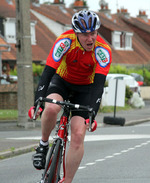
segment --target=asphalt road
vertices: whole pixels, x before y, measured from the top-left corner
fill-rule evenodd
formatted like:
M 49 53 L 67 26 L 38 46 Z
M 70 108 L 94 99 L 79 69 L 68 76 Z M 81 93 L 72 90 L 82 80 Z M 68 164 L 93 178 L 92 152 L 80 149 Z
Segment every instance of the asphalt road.
M 94 134 L 88 133 L 85 140 L 85 155 L 73 182 L 74 183 L 138 183 L 150 183 L 150 160 L 149 156 L 150 148 L 150 123 L 142 123 L 144 124 L 134 126 L 122 127 L 114 126 L 102 128 L 98 128 Z M 40 178 L 42 171 L 38 171 L 33 168 L 31 159 L 33 152 L 29 153 L 8 159 L 2 160 L 0 162 L 0 182 L 5 183 L 36 183 Z

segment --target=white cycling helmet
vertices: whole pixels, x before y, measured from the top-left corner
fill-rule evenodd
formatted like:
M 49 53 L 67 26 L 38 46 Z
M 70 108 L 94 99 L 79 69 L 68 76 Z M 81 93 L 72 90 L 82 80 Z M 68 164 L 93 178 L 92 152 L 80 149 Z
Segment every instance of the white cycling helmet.
M 91 11 L 83 10 L 82 10 L 78 12 L 73 15 L 72 20 L 72 26 L 73 30 L 77 33 L 84 33 L 91 32 L 100 28 L 100 20 L 97 14 Z

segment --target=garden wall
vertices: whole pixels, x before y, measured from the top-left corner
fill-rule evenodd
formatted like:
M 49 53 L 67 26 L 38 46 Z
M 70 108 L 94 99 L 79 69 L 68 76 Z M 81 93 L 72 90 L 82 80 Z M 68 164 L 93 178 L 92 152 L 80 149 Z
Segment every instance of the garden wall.
M 149 101 L 150 97 L 150 86 L 142 86 L 140 87 L 141 91 L 140 94 L 141 92 L 141 97 L 146 100 L 148 99 Z
M 18 104 L 17 97 L 17 84 L 12 84 L 8 85 L 0 85 L 0 109 L 17 109 L 17 102 Z M 149 101 L 150 97 L 150 86 L 144 86 L 140 87 L 141 89 L 141 97 L 146 100 L 148 99 Z
M 0 109 L 17 109 L 17 84 L 11 84 L 9 85 L 0 85 Z

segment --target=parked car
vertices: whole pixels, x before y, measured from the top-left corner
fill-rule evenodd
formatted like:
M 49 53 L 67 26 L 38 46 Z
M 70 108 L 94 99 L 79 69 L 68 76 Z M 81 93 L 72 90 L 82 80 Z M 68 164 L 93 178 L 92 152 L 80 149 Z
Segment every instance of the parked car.
M 139 74 L 135 73 L 131 73 L 130 75 L 134 77 L 137 82 L 138 82 L 139 86 L 142 86 L 144 83 L 144 77 Z
M 10 84 L 10 82 L 5 79 L 1 79 L 0 77 L 0 84 L 3 84 L 1 85 L 6 84 Z
M 18 81 L 18 77 L 14 75 L 11 75 L 7 76 L 6 74 L 2 74 L 0 77 L 1 82 L 0 83 L 2 84 L 6 84 L 17 83 Z
M 140 94 L 140 88 L 138 83 L 133 76 L 124 74 L 108 74 L 106 78 L 106 82 L 107 81 L 111 79 L 117 79 L 124 80 L 126 85 L 130 87 L 130 89 L 134 91 L 138 91 Z

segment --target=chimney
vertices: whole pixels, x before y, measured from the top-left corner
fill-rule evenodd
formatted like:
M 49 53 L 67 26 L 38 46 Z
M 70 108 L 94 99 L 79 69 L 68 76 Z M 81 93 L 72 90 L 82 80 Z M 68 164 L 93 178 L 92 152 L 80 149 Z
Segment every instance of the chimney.
M 84 0 L 75 0 L 74 4 L 73 2 L 73 7 L 72 8 L 79 10 L 79 11 L 83 9 L 88 9 L 87 2 Z
M 148 22 L 148 16 L 146 15 L 146 11 L 142 10 L 139 10 L 139 15 L 137 17 L 142 19 L 146 22 Z
M 54 3 L 52 4 L 64 4 L 64 0 L 54 0 Z
M 109 18 L 111 18 L 111 12 L 109 8 L 108 7 L 108 3 L 105 2 L 105 0 L 100 0 L 99 3 L 99 4 L 101 8 L 99 11 L 99 12 L 103 13 Z
M 129 18 L 130 18 L 130 14 L 129 14 L 127 9 L 121 8 L 121 10 L 117 9 L 117 14 L 123 15 L 124 17 Z
M 120 11 L 121 10 L 117 9 L 117 13 L 120 13 Z

